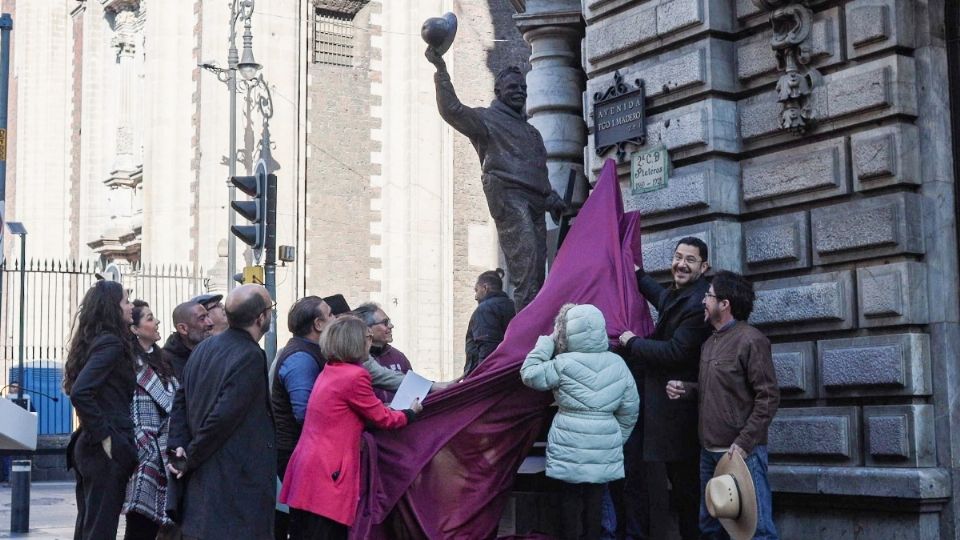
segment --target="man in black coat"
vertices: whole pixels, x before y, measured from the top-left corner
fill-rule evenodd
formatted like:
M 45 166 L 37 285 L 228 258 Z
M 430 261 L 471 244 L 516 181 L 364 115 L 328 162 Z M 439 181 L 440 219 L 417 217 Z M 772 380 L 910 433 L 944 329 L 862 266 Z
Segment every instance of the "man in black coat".
M 503 340 L 507 326 L 516 313 L 514 302 L 503 291 L 503 270 L 498 268 L 494 271 L 486 271 L 479 276 L 475 285 L 475 295 L 478 305 L 471 317 L 468 327 L 465 346 L 466 358 L 463 375 L 467 376 L 483 362 L 487 356 L 493 352 Z
M 168 337 L 162 349 L 162 353 L 168 363 L 172 366 L 174 373 L 178 380 L 182 380 L 182 373 L 191 352 L 199 343 L 211 335 L 214 326 L 208 315 L 206 307 L 191 300 L 177 305 L 172 314 L 172 318 L 175 331 Z
M 258 285 L 245 285 L 235 289 L 226 298 L 225 306 L 230 328 L 224 332 L 205 340 L 194 349 L 185 368 L 172 413 L 169 448 L 175 448 L 178 459 L 171 460 L 170 471 L 178 476 L 187 475 L 180 512 L 183 537 L 207 540 L 272 539 L 276 486 L 276 456 L 274 427 L 267 386 L 267 368 L 265 355 L 258 342 L 270 327 L 273 302 L 265 289 Z
M 693 540 L 699 537 L 698 517 L 700 496 L 699 469 L 698 415 L 696 404 L 691 401 L 670 400 L 664 390 L 668 380 L 695 380 L 698 373 L 701 346 L 710 334 L 709 326 L 704 320 L 703 298 L 710 284 L 703 274 L 709 269 L 707 245 L 696 237 L 685 237 L 676 246 L 671 268 L 674 281 L 672 288 L 664 288 L 640 269 L 637 273 L 639 291 L 657 309 L 658 319 L 653 333 L 644 340 L 628 331 L 620 336 L 625 358 L 635 378 L 643 400 L 641 417 L 624 449 L 626 479 L 624 488 L 625 530 L 627 539 L 649 539 L 650 527 L 648 480 L 649 463 L 664 462 L 672 488 L 672 498 L 678 514 L 679 531 L 683 540 Z

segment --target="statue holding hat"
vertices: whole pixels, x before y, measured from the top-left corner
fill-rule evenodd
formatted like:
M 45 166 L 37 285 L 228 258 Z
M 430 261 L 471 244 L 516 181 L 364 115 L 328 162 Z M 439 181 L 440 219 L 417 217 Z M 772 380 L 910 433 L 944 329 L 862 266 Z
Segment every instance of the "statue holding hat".
M 506 67 L 497 74 L 494 87 L 495 98 L 488 107 L 470 107 L 463 104 L 457 96 L 442 56 L 453 43 L 457 27 L 457 18 L 451 12 L 443 16 L 429 19 L 424 23 L 421 34 L 427 44 L 426 57 L 436 68 L 435 81 L 438 108 L 442 118 L 455 129 L 469 138 L 479 157 L 482 169 L 482 184 L 489 211 L 497 227 L 499 242 L 505 256 L 508 274 L 514 287 L 514 299 L 518 311 L 531 302 L 538 292 L 545 278 L 546 254 L 546 211 L 558 215 L 566 209 L 564 201 L 552 188 L 548 178 L 545 146 L 539 131 L 526 120 L 525 109 L 527 89 L 524 75 L 517 66 Z

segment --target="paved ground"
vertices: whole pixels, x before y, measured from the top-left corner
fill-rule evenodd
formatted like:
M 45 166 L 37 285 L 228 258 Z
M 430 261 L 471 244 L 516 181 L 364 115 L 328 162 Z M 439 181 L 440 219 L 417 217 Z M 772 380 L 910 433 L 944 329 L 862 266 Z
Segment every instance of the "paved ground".
M 73 482 L 34 482 L 31 487 L 30 532 L 25 534 L 14 534 L 10 533 L 11 507 L 11 490 L 9 484 L 0 484 L 0 538 L 28 538 L 32 540 L 71 540 L 73 536 L 73 527 L 76 517 L 76 507 Z M 122 530 L 123 522 L 122 518 L 120 524 Z

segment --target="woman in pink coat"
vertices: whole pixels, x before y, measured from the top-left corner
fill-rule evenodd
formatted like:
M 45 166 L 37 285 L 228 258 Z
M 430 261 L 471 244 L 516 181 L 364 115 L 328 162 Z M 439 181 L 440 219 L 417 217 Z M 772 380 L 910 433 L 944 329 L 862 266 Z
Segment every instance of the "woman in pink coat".
M 309 540 L 346 539 L 349 526 L 353 524 L 359 499 L 360 477 L 360 439 L 365 423 L 384 429 L 396 429 L 407 425 L 423 407 L 415 400 L 409 410 L 395 411 L 386 407 L 374 394 L 369 373 L 360 365 L 367 357 L 371 342 L 370 330 L 359 318 L 344 315 L 326 327 L 320 341 L 321 348 L 328 361 L 315 384 L 308 402 L 303 431 L 285 472 L 280 500 L 290 507 L 290 540 Z

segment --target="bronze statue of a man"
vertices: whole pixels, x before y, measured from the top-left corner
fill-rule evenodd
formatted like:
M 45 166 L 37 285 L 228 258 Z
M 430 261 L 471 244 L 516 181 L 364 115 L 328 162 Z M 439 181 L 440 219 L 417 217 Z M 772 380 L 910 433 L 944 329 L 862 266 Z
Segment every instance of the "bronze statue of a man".
M 527 96 L 525 78 L 517 66 L 506 67 L 496 75 L 494 90 L 496 97 L 489 107 L 467 107 L 458 99 L 440 53 L 432 46 L 427 48 L 426 57 L 436 67 L 435 82 L 438 106 L 441 117 L 455 129 L 469 138 L 477 152 L 482 166 L 482 183 L 489 211 L 495 222 L 500 243 L 514 289 L 514 300 L 518 311 L 531 302 L 539 291 L 545 278 L 546 254 L 546 212 L 560 213 L 565 209 L 565 203 L 552 188 L 548 178 L 544 142 L 538 130 L 527 121 L 524 111 Z

